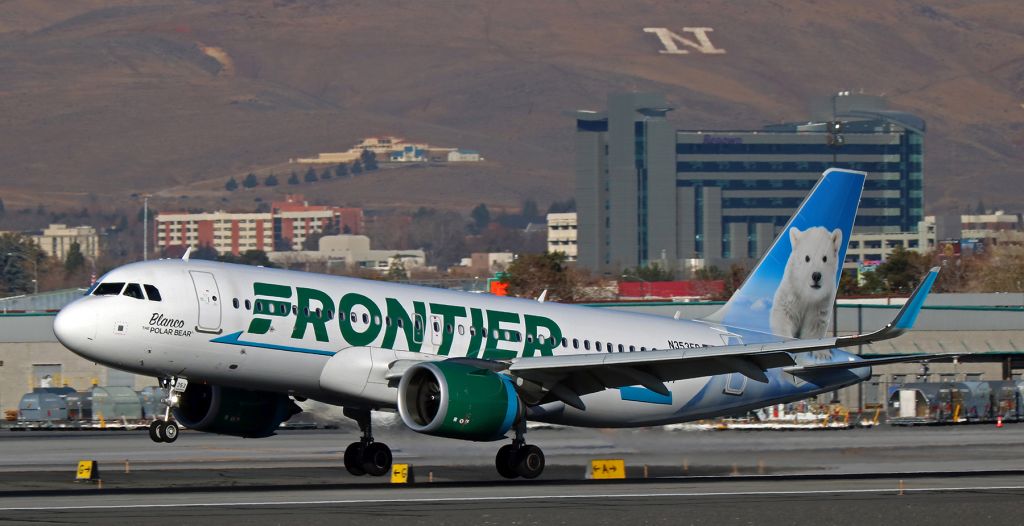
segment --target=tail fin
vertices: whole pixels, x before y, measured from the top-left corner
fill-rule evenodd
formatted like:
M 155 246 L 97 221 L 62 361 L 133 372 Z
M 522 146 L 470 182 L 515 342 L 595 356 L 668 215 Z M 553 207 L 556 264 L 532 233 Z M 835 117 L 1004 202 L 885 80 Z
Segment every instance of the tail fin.
M 819 338 L 824 336 L 830 321 L 843 263 L 866 177 L 866 173 L 832 168 L 825 172 L 743 284 L 723 307 L 707 319 L 730 326 L 794 338 Z

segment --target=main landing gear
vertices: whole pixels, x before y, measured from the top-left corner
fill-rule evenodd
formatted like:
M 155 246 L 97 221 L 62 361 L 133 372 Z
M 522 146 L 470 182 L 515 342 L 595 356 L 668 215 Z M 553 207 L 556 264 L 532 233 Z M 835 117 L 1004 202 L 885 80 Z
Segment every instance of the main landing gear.
M 512 443 L 501 447 L 496 454 L 495 464 L 498 472 L 501 476 L 510 479 L 520 477 L 527 479 L 534 479 L 543 472 L 545 465 L 545 458 L 541 449 L 534 445 L 525 444 L 526 420 L 521 420 L 516 426 L 515 432 L 516 436 Z
M 387 445 L 374 441 L 371 428 L 370 411 L 361 409 L 345 408 L 343 412 L 345 416 L 356 420 L 362 433 L 360 441 L 350 444 L 346 449 L 344 456 L 345 467 L 352 475 L 361 476 L 367 474 L 373 476 L 385 475 L 390 471 L 392 463 L 392 452 Z
M 170 419 L 171 407 L 177 407 L 180 400 L 180 393 L 184 392 L 188 384 L 187 379 L 181 378 L 166 378 L 161 380 L 161 386 L 168 391 L 168 396 L 165 400 L 165 414 L 162 420 L 155 420 L 150 424 L 149 431 L 149 436 L 153 442 L 161 443 L 172 443 L 177 440 L 179 431 L 179 426 Z

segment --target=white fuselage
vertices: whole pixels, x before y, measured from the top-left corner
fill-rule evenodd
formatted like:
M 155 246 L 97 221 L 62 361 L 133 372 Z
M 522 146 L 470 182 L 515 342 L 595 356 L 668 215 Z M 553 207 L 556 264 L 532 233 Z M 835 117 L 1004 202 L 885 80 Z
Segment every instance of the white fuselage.
M 315 274 L 203 261 L 162 260 L 126 265 L 106 274 L 100 282 L 149 285 L 159 291 L 160 301 L 117 294 L 87 296 L 64 308 L 55 321 L 55 331 L 62 344 L 83 357 L 109 366 L 155 377 L 179 376 L 195 381 L 290 394 L 342 405 L 384 409 L 396 407 L 385 398 L 363 399 L 354 391 L 324 386 L 325 364 L 340 351 L 385 349 L 437 360 L 441 356 L 504 360 L 528 356 L 620 352 L 780 341 L 781 337 L 706 323 L 577 306 Z M 770 404 L 800 399 L 857 382 L 869 377 L 869 367 L 798 378 L 777 369 L 767 371 L 769 383 L 755 382 L 738 373 L 667 382 L 671 395 L 666 397 L 640 387 L 609 389 L 584 396 L 585 411 L 555 401 L 530 408 L 529 419 L 584 426 L 641 426 L 683 421 L 734 413 Z M 826 358 L 798 355 L 798 361 L 857 359 L 835 349 Z

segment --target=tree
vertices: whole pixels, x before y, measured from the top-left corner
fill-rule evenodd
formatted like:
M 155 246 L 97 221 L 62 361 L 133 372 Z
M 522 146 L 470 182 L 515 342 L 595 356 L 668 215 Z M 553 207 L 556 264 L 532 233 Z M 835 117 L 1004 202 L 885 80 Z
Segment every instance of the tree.
M 296 172 L 292 171 L 290 176 L 287 181 L 289 185 L 296 185 L 300 184 L 300 181 L 298 176 Z
M 452 211 L 442 211 L 425 208 L 421 208 L 413 214 L 409 227 L 409 236 L 408 247 L 413 248 L 421 248 L 426 251 L 428 258 L 428 263 L 444 268 L 456 263 L 465 255 L 465 218 L 456 212 Z
M 548 209 L 548 213 L 557 213 L 576 212 L 576 203 L 574 198 L 570 198 L 565 201 L 556 201 L 552 202 Z
M 674 280 L 674 275 L 671 270 L 663 268 L 657 263 L 653 263 L 647 266 L 642 266 L 628 269 L 624 272 L 622 277 L 624 281 L 670 281 Z
M 536 222 L 540 217 L 539 210 L 535 201 L 531 199 L 528 199 L 524 201 L 521 214 L 525 223 Z
M 248 250 L 235 257 L 232 253 L 226 253 L 216 258 L 220 261 L 272 268 L 275 266 L 270 261 L 266 253 L 260 250 Z
M 304 181 L 308 183 L 313 183 L 317 181 L 318 177 L 313 167 L 309 167 L 307 171 L 304 176 Z
M 225 184 L 225 189 L 230 192 L 236 191 L 239 185 L 236 179 L 232 176 Z
M 246 188 L 253 188 L 259 185 L 259 181 L 254 173 L 249 173 L 244 179 L 242 185 Z
M 547 252 L 540 254 L 519 254 L 506 270 L 501 282 L 508 285 L 509 294 L 515 296 L 537 298 L 544 290 L 548 290 L 548 298 L 565 302 L 571 302 L 578 296 L 580 281 L 578 274 L 572 268 L 567 265 L 567 256 L 563 253 L 553 253 Z
M 359 174 L 363 171 L 363 167 L 360 161 L 356 160 L 357 161 L 354 161 L 351 168 L 351 172 L 354 176 Z
M 336 166 L 335 171 L 336 177 L 341 178 L 348 176 L 348 165 L 344 163 L 340 163 Z
M 324 181 L 330 180 L 332 177 L 332 169 L 330 168 L 325 168 L 321 173 L 320 175 L 320 179 Z
M 270 174 L 265 178 L 264 182 L 264 186 L 270 187 L 279 186 L 278 178 L 274 174 Z
M 18 233 L 7 233 L 0 235 L 0 289 L 5 295 L 27 293 L 33 290 L 33 279 L 37 279 L 37 274 L 40 268 L 46 261 L 46 256 L 30 238 Z
M 78 242 L 73 242 L 70 246 L 66 255 L 64 266 L 66 275 L 72 275 L 83 267 L 85 263 L 85 259 Z
M 364 148 L 361 153 L 360 158 L 363 168 L 367 171 L 372 171 L 378 168 L 376 156 L 376 153 L 368 149 Z
M 200 245 L 192 250 L 190 253 L 190 259 L 197 259 L 215 261 L 219 259 L 219 254 L 211 245 Z
M 930 258 L 918 253 L 905 250 L 900 246 L 891 254 L 876 269 L 877 276 L 885 285 L 885 291 L 892 292 L 911 292 L 930 268 Z
M 396 254 L 391 260 L 389 266 L 386 276 L 386 279 L 390 281 L 403 281 L 408 279 L 408 273 L 405 267 L 404 263 L 400 254 Z
M 471 217 L 473 221 L 472 226 L 474 232 L 478 233 L 483 231 L 487 228 L 491 221 L 491 216 L 489 210 L 485 204 L 481 203 L 474 208 L 471 212 Z

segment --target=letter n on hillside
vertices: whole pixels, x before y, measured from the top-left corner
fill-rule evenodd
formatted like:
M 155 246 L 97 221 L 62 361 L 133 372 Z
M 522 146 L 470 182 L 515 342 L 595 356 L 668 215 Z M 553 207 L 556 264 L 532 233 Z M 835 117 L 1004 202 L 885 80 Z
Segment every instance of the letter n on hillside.
M 653 33 L 659 40 L 663 47 L 658 53 L 665 54 L 690 54 L 688 50 L 682 48 L 689 48 L 703 54 L 725 54 L 726 50 L 714 47 L 707 34 L 714 29 L 709 27 L 683 27 L 681 31 L 692 34 L 693 39 L 681 35 L 666 28 L 643 28 L 644 33 Z

